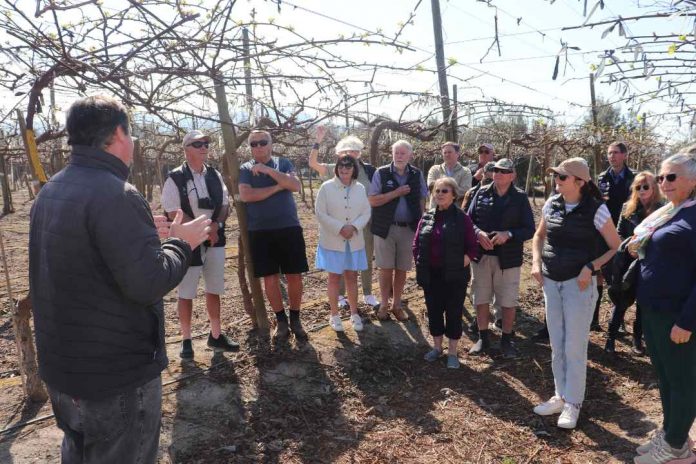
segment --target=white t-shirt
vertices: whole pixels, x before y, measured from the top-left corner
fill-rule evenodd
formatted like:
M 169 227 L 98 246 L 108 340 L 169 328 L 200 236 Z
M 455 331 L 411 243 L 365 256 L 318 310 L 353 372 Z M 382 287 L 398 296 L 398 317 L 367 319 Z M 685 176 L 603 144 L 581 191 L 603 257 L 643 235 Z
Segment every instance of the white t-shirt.
M 597 210 L 594 217 L 594 227 L 600 232 L 603 227 L 608 219 L 611 219 L 611 215 L 606 205 L 602 204 Z M 542 209 L 542 215 L 545 220 L 548 220 L 550 215 L 551 201 L 551 196 L 544 205 Z M 573 210 L 574 208 L 578 206 L 578 203 L 565 203 L 566 214 Z
M 189 201 L 194 217 L 198 217 L 203 214 L 208 218 L 212 218 L 213 209 L 198 209 L 198 200 L 204 198 L 210 198 L 205 181 L 206 167 L 204 167 L 203 171 L 199 173 L 192 171 L 193 181 L 187 180 L 187 189 Z M 162 191 L 161 200 L 162 207 L 165 212 L 174 212 L 181 207 L 180 202 L 179 192 L 173 180 L 169 176 L 164 184 Z M 223 207 L 229 205 L 229 196 L 227 188 L 219 172 L 215 171 L 222 185 L 223 192 L 222 203 Z

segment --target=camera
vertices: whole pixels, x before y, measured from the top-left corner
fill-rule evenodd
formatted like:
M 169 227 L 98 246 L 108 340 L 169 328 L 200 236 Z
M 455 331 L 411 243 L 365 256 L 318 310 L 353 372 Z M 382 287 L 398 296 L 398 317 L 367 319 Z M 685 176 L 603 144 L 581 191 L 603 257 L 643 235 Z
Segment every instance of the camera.
M 214 207 L 212 200 L 208 197 L 204 197 L 206 198 L 199 198 L 198 201 L 198 208 L 201 209 L 208 209 L 210 210 L 215 209 L 215 205 Z

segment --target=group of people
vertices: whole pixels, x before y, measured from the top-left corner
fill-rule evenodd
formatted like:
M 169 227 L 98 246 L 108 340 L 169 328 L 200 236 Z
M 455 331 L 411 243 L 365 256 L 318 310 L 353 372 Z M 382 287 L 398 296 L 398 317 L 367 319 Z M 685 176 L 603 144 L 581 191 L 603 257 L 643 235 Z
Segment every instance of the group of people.
M 480 145 L 478 162 L 466 167 L 459 162 L 460 146 L 450 141 L 441 146 L 443 162 L 432 167 L 426 178 L 411 162 L 414 148 L 403 139 L 392 144 L 392 162 L 377 169 L 359 158 L 364 144 L 356 137 L 343 138 L 336 146 L 336 162 L 318 163 L 318 151 L 327 131 L 320 127 L 308 164 L 324 178 L 315 203 L 320 236 L 314 266 L 328 272 L 329 324 L 336 332 L 345 330 L 339 308 L 349 304 L 352 329 L 364 329 L 358 306 L 358 272 L 361 276 L 364 303 L 376 307 L 379 320 L 408 321 L 402 298 L 407 272 L 415 265 L 417 282 L 423 289 L 433 347 L 424 356 L 430 363 L 444 357 L 444 336 L 448 339 L 446 367 L 459 368 L 457 346 L 463 331 L 464 302 L 470 279 L 476 315 L 477 342 L 468 350 L 471 355 L 490 353 L 490 306 L 495 306 L 502 331 L 499 351 L 507 358 L 515 358 L 514 321 L 519 293 L 524 242 L 532 238 L 532 277 L 543 287 L 555 389 L 550 399 L 533 408 L 538 415 L 559 414 L 558 427 L 575 428 L 584 398 L 589 332 L 599 321 L 597 310 L 605 275 L 614 306 L 605 348 L 611 354 L 630 301 L 621 294 L 629 286 L 636 295 L 638 316 L 634 328 L 634 353 L 643 353 L 642 337 L 657 375 L 663 410 L 663 425 L 637 451 L 636 464 L 686 463 L 694 460 L 688 433 L 696 415 L 696 342 L 692 336 L 696 320 L 696 147 L 665 159 L 657 175 L 647 172 L 635 174 L 626 165 L 627 149 L 621 142 L 608 147 L 609 169 L 593 182 L 585 159 L 571 158 L 550 169 L 557 192 L 546 201 L 536 226 L 526 193 L 514 186 L 516 171 L 513 161 L 496 157 L 491 144 Z M 157 453 L 161 410 L 161 372 L 167 365 L 162 297 L 177 286 L 182 359 L 194 357 L 191 335 L 192 304 L 202 274 L 210 329 L 206 345 L 216 351 L 236 351 L 240 346 L 220 330 L 220 295 L 224 292 L 225 222 L 230 210 L 227 190 L 219 172 L 206 163 L 211 138 L 200 131 L 191 131 L 183 138 L 184 163 L 169 174 L 162 191 L 163 216 L 153 215 L 147 202 L 127 181 L 134 152 L 126 107 L 112 98 L 97 96 L 78 99 L 68 110 L 66 127 L 72 151 L 69 164 L 43 187 L 32 208 L 29 245 L 30 279 L 40 376 L 46 382 L 58 425 L 65 433 L 62 448 L 63 462 L 155 462 Z M 273 154 L 271 133 L 254 129 L 247 138 L 253 158 L 240 167 L 239 199 L 246 204 L 254 276 L 263 279 L 266 296 L 276 317 L 275 339 L 308 338 L 301 322 L 302 275 L 308 268 L 304 238 L 293 196 L 301 187 L 290 160 Z M 630 255 L 632 269 L 623 274 L 609 271 L 616 250 Z M 379 271 L 379 300 L 372 294 L 372 258 Z M 286 277 L 289 308 L 285 308 L 281 290 L 281 273 Z

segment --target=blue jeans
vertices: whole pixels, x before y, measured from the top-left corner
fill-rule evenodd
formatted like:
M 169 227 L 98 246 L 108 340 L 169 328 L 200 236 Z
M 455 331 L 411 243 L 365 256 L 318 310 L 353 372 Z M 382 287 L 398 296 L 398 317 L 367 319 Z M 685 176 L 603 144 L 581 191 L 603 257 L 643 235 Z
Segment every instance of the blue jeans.
M 596 301 L 598 296 L 595 276 L 584 291 L 580 290 L 575 278 L 560 282 L 544 277 L 543 282 L 543 288 L 545 299 L 546 319 L 552 351 L 552 368 L 554 379 L 556 395 L 561 396 L 567 402 L 580 406 L 584 399 L 586 384 L 587 354 L 590 327 Z
M 62 464 L 88 464 L 92 463 L 109 464 L 128 464 L 155 463 L 157 459 L 161 420 L 161 409 L 162 389 L 160 376 L 142 386 L 124 393 L 97 400 L 89 400 L 74 398 L 48 387 L 49 394 L 58 427 L 64 432 L 64 438 L 61 446 Z

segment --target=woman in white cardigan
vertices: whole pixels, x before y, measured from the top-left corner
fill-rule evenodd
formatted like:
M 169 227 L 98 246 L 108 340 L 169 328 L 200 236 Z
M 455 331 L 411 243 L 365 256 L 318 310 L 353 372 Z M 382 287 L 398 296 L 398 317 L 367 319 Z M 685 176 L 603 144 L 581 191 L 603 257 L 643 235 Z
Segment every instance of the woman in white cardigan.
M 328 293 L 331 314 L 329 320 L 330 326 L 338 332 L 345 330 L 338 310 L 338 298 L 341 274 L 344 278 L 351 314 L 350 320 L 355 331 L 361 331 L 363 327 L 362 321 L 358 312 L 357 275 L 359 271 L 367 269 L 367 259 L 362 231 L 370 219 L 371 210 L 364 187 L 356 181 L 358 174 L 357 160 L 348 155 L 343 155 L 337 159 L 334 178 L 323 183 L 317 195 L 315 210 L 319 224 L 319 242 L 316 255 L 315 267 L 329 272 Z

